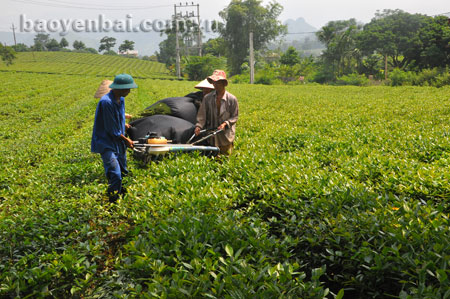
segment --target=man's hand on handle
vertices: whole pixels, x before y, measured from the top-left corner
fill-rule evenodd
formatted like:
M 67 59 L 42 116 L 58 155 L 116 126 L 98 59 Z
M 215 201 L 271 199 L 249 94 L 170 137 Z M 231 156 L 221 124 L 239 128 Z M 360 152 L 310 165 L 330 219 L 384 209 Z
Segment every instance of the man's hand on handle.
M 125 143 L 128 148 L 134 148 L 134 146 L 133 141 L 129 138 L 125 137 L 124 135 L 120 135 L 120 137 Z
M 226 128 L 227 124 L 228 123 L 224 122 L 216 129 L 220 130 L 224 130 Z
M 126 142 L 125 140 L 127 147 L 132 148 L 134 148 L 134 144 L 132 140 L 130 138 L 126 138 Z

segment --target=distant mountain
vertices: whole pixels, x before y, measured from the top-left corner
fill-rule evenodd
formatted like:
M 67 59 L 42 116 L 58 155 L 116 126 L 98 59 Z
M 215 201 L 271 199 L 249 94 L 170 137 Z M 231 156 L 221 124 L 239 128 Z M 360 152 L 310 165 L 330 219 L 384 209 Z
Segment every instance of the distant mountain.
M 295 20 L 291 19 L 286 20 L 284 23 L 288 28 L 288 33 L 285 37 L 285 40 L 288 41 L 299 40 L 303 40 L 307 37 L 315 36 L 313 32 L 317 31 L 317 28 L 309 24 L 305 21 L 305 19 L 300 17 Z
M 320 55 L 322 51 L 325 47 L 317 38 L 314 32 L 318 31 L 315 27 L 307 23 L 304 18 L 299 17 L 295 20 L 291 19 L 286 20 L 284 23 L 288 28 L 288 34 L 282 37 L 268 45 L 268 50 L 273 50 L 285 52 L 288 48 L 288 47 L 292 46 L 299 51 L 301 56 L 316 56 Z
M 35 34 L 27 33 L 20 33 L 16 32 L 16 39 L 17 43 L 23 43 L 27 45 L 30 45 L 34 43 L 33 39 L 34 39 Z M 10 45 L 14 45 L 14 40 L 13 33 L 11 32 L 4 32 L 0 31 L 0 42 L 3 44 Z

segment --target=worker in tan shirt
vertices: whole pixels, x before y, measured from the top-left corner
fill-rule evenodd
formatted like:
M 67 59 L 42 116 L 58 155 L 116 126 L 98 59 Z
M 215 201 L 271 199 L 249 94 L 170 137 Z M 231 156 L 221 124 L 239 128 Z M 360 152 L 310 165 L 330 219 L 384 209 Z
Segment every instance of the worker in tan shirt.
M 214 86 L 215 90 L 205 96 L 199 109 L 197 116 L 197 121 L 195 130 L 195 134 L 198 135 L 202 129 L 206 128 L 208 129 L 213 128 L 222 129 L 223 131 L 216 135 L 210 143 L 215 146 L 219 147 L 221 154 L 229 155 L 232 153 L 235 134 L 236 123 L 238 119 L 238 102 L 236 97 L 227 91 L 225 89 L 228 84 L 226 73 L 222 70 L 215 70 L 212 75 L 206 79 Z

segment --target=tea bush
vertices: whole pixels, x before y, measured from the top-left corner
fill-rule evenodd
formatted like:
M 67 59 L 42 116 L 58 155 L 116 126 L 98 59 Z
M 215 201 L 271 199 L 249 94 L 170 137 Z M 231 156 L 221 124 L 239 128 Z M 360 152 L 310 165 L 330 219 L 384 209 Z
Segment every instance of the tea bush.
M 369 80 L 365 75 L 361 75 L 354 73 L 356 74 L 351 74 L 342 76 L 336 79 L 336 85 L 350 85 L 361 86 L 365 86 L 369 84 Z
M 398 69 L 394 69 L 389 75 L 389 79 L 385 82 L 387 85 L 396 86 L 414 85 L 417 86 L 427 86 L 442 87 L 450 84 L 450 74 L 448 68 L 434 68 L 432 69 L 425 69 L 419 72 L 405 71 Z
M 450 282 L 449 202 L 450 194 L 448 165 L 450 156 L 448 116 L 450 112 L 449 88 L 411 87 L 263 86 L 229 84 L 229 90 L 239 98 L 240 111 L 234 153 L 230 158 L 212 159 L 197 155 L 170 155 L 146 166 L 129 155 L 130 176 L 125 178 L 128 192 L 116 205 L 109 205 L 105 196 L 106 182 L 100 157 L 90 153 L 90 140 L 96 102 L 93 95 L 102 78 L 88 76 L 0 72 L 3 87 L 0 91 L 0 160 L 3 170 L 0 174 L 0 297 L 74 297 L 97 298 L 121 297 L 298 298 L 386 298 L 448 298 Z M 136 114 L 159 99 L 186 94 L 193 89 L 193 83 L 137 79 L 139 87 L 126 98 L 126 112 Z

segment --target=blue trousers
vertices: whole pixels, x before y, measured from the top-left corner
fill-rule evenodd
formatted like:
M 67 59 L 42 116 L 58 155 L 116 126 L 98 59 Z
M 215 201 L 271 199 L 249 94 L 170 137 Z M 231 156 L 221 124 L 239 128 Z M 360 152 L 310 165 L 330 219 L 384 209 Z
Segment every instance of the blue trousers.
M 127 174 L 128 174 L 126 156 L 126 150 L 122 153 L 118 153 L 111 151 L 106 151 L 101 154 L 105 171 L 106 176 L 108 180 L 108 188 L 107 192 L 111 193 L 116 192 L 121 192 L 122 188 L 122 177 Z

